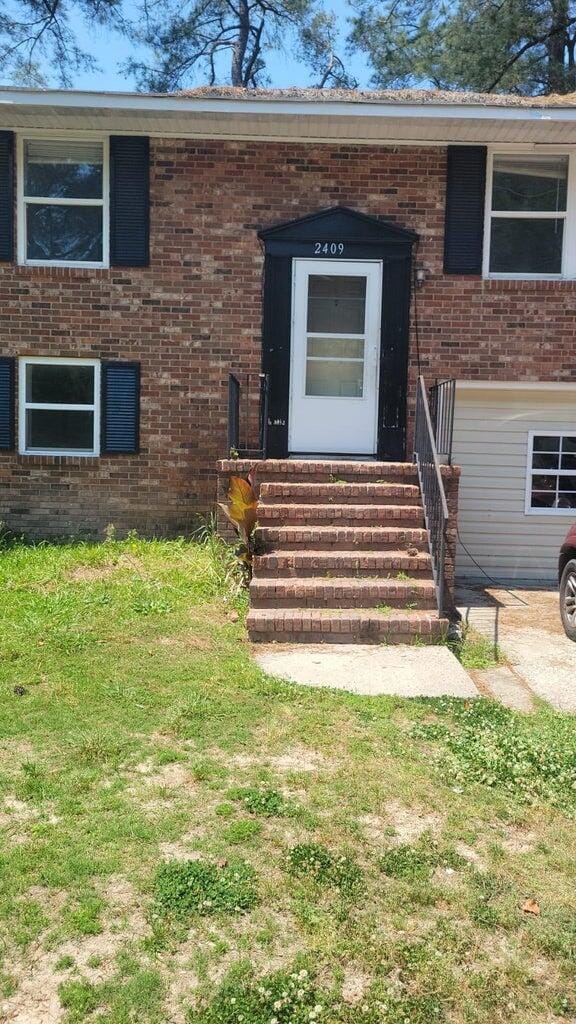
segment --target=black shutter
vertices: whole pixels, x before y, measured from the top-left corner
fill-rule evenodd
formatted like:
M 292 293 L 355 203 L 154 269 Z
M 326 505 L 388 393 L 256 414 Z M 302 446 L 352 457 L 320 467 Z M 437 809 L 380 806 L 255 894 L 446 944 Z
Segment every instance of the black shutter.
M 14 134 L 9 131 L 0 131 L 0 261 L 13 261 L 14 244 L 13 239 L 14 207 Z
M 482 270 L 483 237 L 486 173 L 486 146 L 448 146 L 447 171 L 444 256 L 444 272 L 450 274 L 480 274 Z
M 140 384 L 140 364 L 128 362 L 103 362 L 101 368 L 101 453 L 133 454 L 139 452 Z
M 8 357 L 0 357 L 0 450 L 7 451 L 14 450 L 15 446 L 15 359 Z
M 149 141 L 147 137 L 111 136 L 110 141 L 110 261 L 112 266 L 147 266 L 149 261 Z

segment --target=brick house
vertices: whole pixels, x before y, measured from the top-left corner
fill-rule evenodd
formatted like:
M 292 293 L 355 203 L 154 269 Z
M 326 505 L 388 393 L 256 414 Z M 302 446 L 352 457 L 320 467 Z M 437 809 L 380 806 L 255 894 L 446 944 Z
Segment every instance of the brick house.
M 322 502 L 326 476 L 370 489 L 356 492 L 366 528 L 381 527 L 390 511 L 369 519 L 368 504 L 395 505 L 399 528 L 421 527 L 412 457 L 417 380 L 456 380 L 453 459 L 461 469 L 457 571 L 471 576 L 483 569 L 497 578 L 553 579 L 559 542 L 576 510 L 576 107 L 572 97 L 538 99 L 429 92 L 367 93 L 201 89 L 172 97 L 3 88 L 0 92 L 0 521 L 30 537 L 65 535 L 101 536 L 107 525 L 159 535 L 191 531 L 195 515 L 214 507 L 218 462 L 228 454 L 229 374 L 240 382 L 241 439 L 245 448 L 258 448 L 260 373 L 268 374 L 267 454 L 277 462 L 261 472 L 271 506 L 264 516 L 279 521 L 286 481 L 301 483 L 302 505 Z M 442 470 L 451 512 L 447 565 L 448 586 L 453 572 L 458 470 Z M 369 603 L 388 605 L 385 592 L 371 587 Z M 378 552 L 383 535 L 375 535 L 361 550 Z M 284 588 L 281 602 L 289 608 L 299 601 Z M 300 508 L 301 521 L 313 528 L 313 516 Z M 405 549 L 393 567 L 404 573 Z

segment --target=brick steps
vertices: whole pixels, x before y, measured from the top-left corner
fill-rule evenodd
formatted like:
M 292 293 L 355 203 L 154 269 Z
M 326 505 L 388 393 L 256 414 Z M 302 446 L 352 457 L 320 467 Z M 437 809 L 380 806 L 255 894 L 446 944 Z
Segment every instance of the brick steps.
M 406 581 L 387 579 L 345 577 L 341 578 L 313 577 L 303 579 L 254 577 L 249 590 L 252 608 L 319 608 L 326 609 L 394 607 L 405 610 L 415 608 L 431 610 L 436 606 L 435 589 L 432 580 L 425 579 Z
M 284 503 L 289 502 L 318 504 L 368 504 L 421 505 L 419 487 L 414 484 L 388 482 L 360 483 L 355 482 L 313 483 L 290 482 L 266 482 L 262 484 L 260 492 L 261 501 L 267 504 L 279 502 Z
M 399 526 L 392 527 L 363 525 L 354 527 L 341 525 L 335 526 L 273 525 L 258 527 L 257 540 L 263 551 L 269 551 L 276 548 L 291 548 L 296 547 L 300 550 L 311 548 L 318 550 L 351 550 L 376 551 L 394 550 L 401 548 L 407 551 L 417 550 L 422 553 L 428 550 L 427 533 L 424 528 L 406 528 Z
M 313 482 L 334 484 L 341 481 L 353 483 L 366 482 L 419 484 L 414 463 L 389 463 L 374 461 L 355 461 L 311 459 L 268 459 L 257 464 L 256 475 L 261 486 L 268 482 L 276 481 L 286 484 L 294 482 Z M 230 474 L 245 475 L 256 466 L 252 460 L 228 460 L 218 462 L 218 469 L 221 474 Z
M 409 505 L 355 504 L 346 503 L 334 504 L 263 503 L 259 508 L 258 519 L 261 524 L 280 521 L 286 525 L 297 524 L 304 521 L 308 525 L 331 523 L 338 525 L 351 526 L 358 522 L 374 525 L 387 523 L 404 526 L 423 526 L 424 522 L 422 507 Z
M 258 529 L 250 593 L 251 605 L 247 621 L 250 638 L 255 642 L 397 643 L 436 642 L 449 625 L 438 617 L 434 583 L 417 474 L 413 464 L 366 461 L 301 460 L 266 460 L 257 466 L 259 489 Z M 220 472 L 245 474 L 253 467 L 247 462 L 229 461 L 220 464 Z
M 436 642 L 448 628 L 447 620 L 439 619 L 435 610 L 429 612 L 400 610 L 387 613 L 371 609 L 297 609 L 253 608 L 248 613 L 247 624 L 250 637 L 255 642 L 315 643 L 319 642 L 338 643 L 413 643 L 416 638 L 426 642 Z
M 339 549 L 334 551 L 293 549 L 277 549 L 271 553 L 259 555 L 254 562 L 254 577 L 306 578 L 327 575 L 343 577 L 386 578 L 394 578 L 399 573 L 405 573 L 411 578 L 430 577 L 431 571 L 430 555 L 426 552 L 419 552 L 415 555 L 408 555 L 405 550 L 351 550 Z

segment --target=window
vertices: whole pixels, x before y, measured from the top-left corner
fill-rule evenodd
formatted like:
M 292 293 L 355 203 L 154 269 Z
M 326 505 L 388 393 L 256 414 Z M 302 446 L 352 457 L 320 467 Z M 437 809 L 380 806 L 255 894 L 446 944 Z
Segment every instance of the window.
M 20 360 L 19 375 L 19 448 L 21 454 L 76 455 L 94 456 L 99 454 L 99 425 L 100 363 L 94 360 L 29 358 Z
M 566 514 L 574 517 L 576 513 L 576 428 L 574 433 L 531 433 L 529 438 L 528 461 L 528 473 L 526 499 L 526 512 L 542 514 Z
M 511 277 L 559 277 L 566 273 L 569 181 L 569 157 L 565 155 L 510 154 L 493 154 L 489 164 L 485 251 L 485 272 L 489 275 Z
M 18 182 L 19 204 L 19 262 L 28 264 L 43 265 L 100 267 L 108 264 L 108 176 L 107 141 L 65 141 L 42 138 L 19 139 L 19 169 Z

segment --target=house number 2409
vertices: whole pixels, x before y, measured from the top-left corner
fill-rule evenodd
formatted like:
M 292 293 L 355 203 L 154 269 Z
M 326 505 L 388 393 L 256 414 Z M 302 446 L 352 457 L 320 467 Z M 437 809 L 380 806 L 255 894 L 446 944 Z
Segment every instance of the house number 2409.
M 330 242 L 332 243 L 318 241 L 314 243 L 314 255 L 323 255 L 340 256 L 344 254 L 344 242 Z

